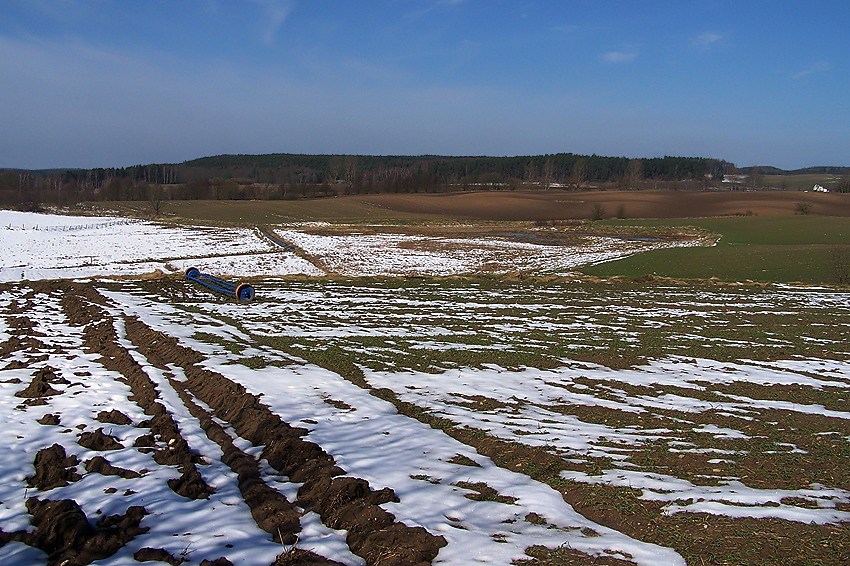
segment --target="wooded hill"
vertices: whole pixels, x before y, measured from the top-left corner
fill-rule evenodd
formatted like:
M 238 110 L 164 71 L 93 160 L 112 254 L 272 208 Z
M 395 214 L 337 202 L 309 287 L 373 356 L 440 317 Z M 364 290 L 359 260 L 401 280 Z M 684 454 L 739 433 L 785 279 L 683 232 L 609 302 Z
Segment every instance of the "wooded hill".
M 756 166 L 738 169 L 731 163 L 717 159 L 693 157 L 628 158 L 562 153 L 546 155 L 501 157 L 321 155 L 284 154 L 210 156 L 174 164 L 152 164 L 118 168 L 26 170 L 0 170 L 0 205 L 31 207 L 43 202 L 64 205 L 84 201 L 103 200 L 290 199 L 331 196 L 338 194 L 399 193 L 594 187 L 628 189 L 653 188 L 702 189 L 717 185 L 724 174 L 739 173 L 748 176 L 745 188 L 760 189 L 764 175 L 776 176 L 817 174 L 845 176 L 833 190 L 850 193 L 850 167 L 812 167 L 790 171 L 767 166 Z
M 417 177 L 420 182 L 427 182 L 433 185 L 458 185 L 478 183 L 505 183 L 512 181 L 566 183 L 574 180 L 606 182 L 631 175 L 643 178 L 672 180 L 697 178 L 716 172 L 720 174 L 725 163 L 715 159 L 675 157 L 640 159 L 630 159 L 623 157 L 585 156 L 565 153 L 548 155 L 504 157 L 472 156 L 468 157 L 424 156 L 355 156 L 275 154 L 267 155 L 226 155 L 202 158 L 182 163 L 181 172 L 188 181 L 203 177 L 247 177 L 259 182 L 275 183 L 356 181 L 359 176 L 364 184 L 380 185 L 392 180 Z
M 563 153 L 536 156 L 491 157 L 320 155 L 279 154 L 255 155 L 224 155 L 200 158 L 177 164 L 149 164 L 130 167 L 31 171 L 17 170 L 0 170 L 0 204 L 17 206 L 43 202 L 62 204 L 95 200 L 200 199 L 282 199 L 329 196 L 336 194 L 439 192 L 470 190 L 508 190 L 521 188 L 586 187 L 600 183 L 623 188 L 636 188 L 643 182 L 691 182 L 699 186 L 734 169 L 734 165 L 718 159 L 687 157 L 670 157 L 637 159 Z
M 785 170 L 770 166 L 751 166 L 738 169 L 740 173 L 747 175 L 755 171 L 764 175 L 777 175 L 781 176 L 823 174 L 824 175 L 846 175 L 850 174 L 850 167 L 834 166 L 820 166 L 803 168 L 791 170 Z

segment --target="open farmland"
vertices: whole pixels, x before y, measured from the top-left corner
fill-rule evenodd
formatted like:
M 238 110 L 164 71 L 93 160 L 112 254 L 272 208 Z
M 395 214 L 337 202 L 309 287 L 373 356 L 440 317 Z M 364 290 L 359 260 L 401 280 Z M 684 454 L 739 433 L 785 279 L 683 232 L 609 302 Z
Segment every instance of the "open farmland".
M 518 190 L 428 194 L 364 194 L 315 199 L 254 201 L 169 201 L 164 204 L 167 217 L 190 223 L 239 224 L 243 225 L 322 221 L 338 223 L 373 224 L 414 224 L 451 221 L 524 221 L 587 220 L 599 210 L 603 218 L 674 218 L 732 216 L 794 216 L 799 202 L 807 203 L 811 214 L 850 217 L 850 199 L 846 194 L 787 191 L 741 191 L 729 190 L 695 191 L 646 190 L 632 191 L 594 190 L 572 191 L 522 191 Z M 107 202 L 97 204 L 103 211 L 124 214 L 145 214 L 147 203 Z
M 845 564 L 850 558 L 850 293 L 843 288 L 646 281 L 589 281 L 571 275 L 576 268 L 661 245 L 712 244 L 702 231 L 630 238 L 527 227 L 524 232 L 459 225 L 434 232 L 325 226 L 274 226 L 274 234 L 293 248 L 285 251 L 251 227 L 208 231 L 144 223 L 122 224 L 103 219 L 76 230 L 35 231 L 43 242 L 9 264 L 0 292 L 0 410 L 9 434 L 0 463 L 0 563 L 128 563 L 147 560 L 190 564 L 225 557 L 234 564 Z M 176 277 L 142 278 L 142 266 L 178 274 L 190 263 L 222 275 L 247 273 L 253 258 L 267 276 L 251 280 L 259 295 L 252 304 L 240 304 Z M 135 259 L 125 264 L 88 240 L 76 240 L 77 264 L 62 237 L 134 230 Z M 185 238 L 187 253 L 160 258 L 148 240 Z M 61 274 L 42 271 L 61 253 L 69 256 Z M 137 266 L 133 279 L 104 278 Z
M 634 277 L 650 275 L 688 279 L 708 279 L 713 277 L 728 281 L 792 282 L 842 284 L 850 284 L 850 219 L 837 216 L 818 216 L 795 215 L 771 217 L 738 217 L 607 221 L 612 227 L 629 225 L 633 229 L 675 230 L 689 227 L 717 235 L 717 245 L 690 250 L 686 253 L 671 249 L 633 256 L 615 262 L 593 265 L 583 269 L 585 273 L 602 276 L 622 275 Z

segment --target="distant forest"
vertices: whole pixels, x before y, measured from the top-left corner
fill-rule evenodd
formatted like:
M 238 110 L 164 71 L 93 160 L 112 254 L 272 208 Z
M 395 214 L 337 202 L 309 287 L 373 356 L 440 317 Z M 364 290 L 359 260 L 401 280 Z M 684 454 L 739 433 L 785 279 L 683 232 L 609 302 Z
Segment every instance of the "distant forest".
M 671 187 L 680 188 L 705 188 L 727 174 L 737 172 L 733 164 L 717 159 L 686 157 L 669 157 L 636 159 L 587 155 L 565 154 L 507 157 L 383 156 L 270 154 L 266 155 L 224 155 L 197 159 L 177 164 L 152 164 L 118 168 L 50 170 L 0 170 L 0 205 L 36 209 L 43 204 L 68 205 L 89 201 L 118 200 L 182 200 L 291 199 L 324 197 L 342 194 L 438 192 L 481 190 L 612 188 L 630 189 Z

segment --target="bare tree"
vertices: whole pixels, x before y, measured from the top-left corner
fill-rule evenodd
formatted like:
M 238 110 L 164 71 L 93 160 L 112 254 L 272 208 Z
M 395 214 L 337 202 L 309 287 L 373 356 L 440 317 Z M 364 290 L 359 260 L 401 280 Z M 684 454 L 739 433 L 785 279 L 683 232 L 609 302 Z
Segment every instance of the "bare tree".
M 626 217 L 626 213 L 624 203 L 623 205 L 622 203 L 618 205 L 616 212 L 616 218 L 621 219 L 625 219 Z
M 550 188 L 554 171 L 554 165 L 553 160 L 550 155 L 545 161 L 543 169 L 543 175 L 544 190 L 548 190 Z
M 359 195 L 360 189 L 359 185 L 355 187 L 358 176 L 358 160 L 357 156 L 346 156 L 343 166 L 344 170 L 343 172 L 345 180 L 352 192 L 357 192 Z
M 759 167 L 753 167 L 747 177 L 747 187 L 754 190 L 764 187 L 764 175 Z
M 627 187 L 631 189 L 636 188 L 637 184 L 643 177 L 643 167 L 642 160 L 638 159 L 631 159 L 628 164 L 626 174 Z
M 161 185 L 149 185 L 148 189 L 149 211 L 152 217 L 156 218 L 162 214 L 164 206 L 163 198 L 164 196 L 164 191 Z
M 533 182 L 537 178 L 538 174 L 537 166 L 534 161 L 530 161 L 525 165 L 524 176 L 526 182 Z
M 571 173 L 571 181 L 574 187 L 579 190 L 587 179 L 588 172 L 587 169 L 587 163 L 585 159 L 579 158 L 574 162 Z
M 343 165 L 339 156 L 332 156 L 329 161 L 328 170 L 328 175 L 331 181 L 335 182 L 341 178 L 342 174 Z

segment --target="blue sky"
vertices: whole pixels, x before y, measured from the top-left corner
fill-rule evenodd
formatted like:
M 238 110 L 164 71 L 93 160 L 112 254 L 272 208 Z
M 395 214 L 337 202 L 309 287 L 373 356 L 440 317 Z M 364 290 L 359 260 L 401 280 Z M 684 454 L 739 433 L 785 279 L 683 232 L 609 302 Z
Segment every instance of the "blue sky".
M 173 162 L 222 153 L 303 153 L 517 155 L 565 152 L 646 157 L 668 155 L 719 157 L 740 165 L 770 164 L 785 168 L 819 165 L 850 165 L 850 1 L 668 0 L 645 1 L 495 0 L 0 0 L 0 167 L 120 166 L 153 162 Z

